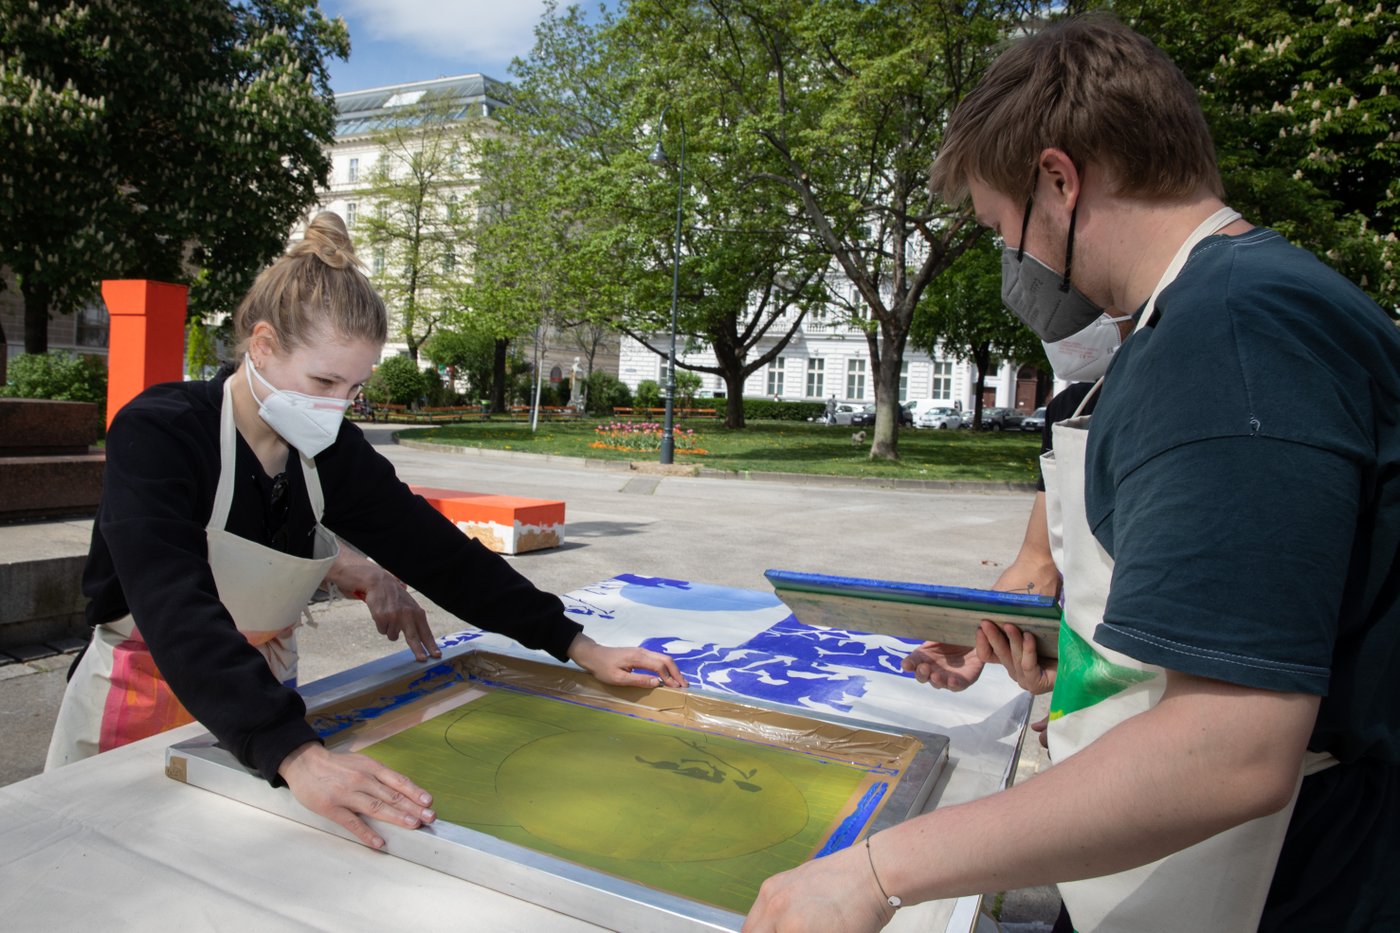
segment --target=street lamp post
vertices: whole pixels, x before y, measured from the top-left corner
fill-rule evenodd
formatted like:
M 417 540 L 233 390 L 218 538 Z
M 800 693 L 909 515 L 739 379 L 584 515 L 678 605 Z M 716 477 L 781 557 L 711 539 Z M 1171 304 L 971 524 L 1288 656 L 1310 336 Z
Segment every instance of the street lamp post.
M 678 166 L 677 206 L 673 245 L 673 283 L 670 316 L 670 340 L 668 360 L 663 431 L 660 452 L 660 463 L 665 466 L 674 462 L 674 414 L 677 320 L 680 240 L 683 202 L 683 179 L 685 148 L 685 133 L 683 121 L 678 119 L 681 139 Z M 668 104 L 662 111 L 658 124 L 658 138 L 649 159 L 654 164 L 665 165 L 666 157 L 659 135 L 669 108 Z

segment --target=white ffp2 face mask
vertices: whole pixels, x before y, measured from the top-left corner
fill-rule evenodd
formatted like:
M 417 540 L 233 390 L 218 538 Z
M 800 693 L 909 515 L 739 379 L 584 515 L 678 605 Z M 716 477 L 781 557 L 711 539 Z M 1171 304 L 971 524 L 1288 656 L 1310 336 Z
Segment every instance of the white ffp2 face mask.
M 1056 376 L 1071 382 L 1096 381 L 1107 371 L 1113 355 L 1121 345 L 1120 322 L 1131 319 L 1127 316 L 1114 317 L 1106 311 L 1083 329 L 1059 341 L 1042 343 Z
M 250 391 L 257 400 L 252 381 L 255 377 L 269 393 L 259 401 L 259 415 L 285 441 L 307 458 L 313 458 L 335 441 L 350 400 L 308 395 L 276 388 L 257 372 L 249 355 L 245 353 L 245 367 Z

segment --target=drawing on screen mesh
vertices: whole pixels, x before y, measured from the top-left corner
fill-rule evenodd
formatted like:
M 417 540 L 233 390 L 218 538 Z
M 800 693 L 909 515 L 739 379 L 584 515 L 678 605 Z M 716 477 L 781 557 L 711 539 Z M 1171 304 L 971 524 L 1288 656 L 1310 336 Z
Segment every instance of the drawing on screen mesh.
M 513 690 L 482 691 L 464 705 L 439 714 L 362 748 L 362 752 L 407 775 L 432 793 L 439 819 L 669 892 L 742 913 L 750 907 L 764 878 L 854 840 L 877 808 L 893 776 L 882 769 L 856 766 L 788 748 L 708 733 Z

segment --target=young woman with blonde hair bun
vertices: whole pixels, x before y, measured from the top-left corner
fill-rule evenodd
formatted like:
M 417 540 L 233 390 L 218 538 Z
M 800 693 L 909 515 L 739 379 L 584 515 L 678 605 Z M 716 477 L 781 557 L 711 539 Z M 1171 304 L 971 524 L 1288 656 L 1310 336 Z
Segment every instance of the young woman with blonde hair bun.
M 117 413 L 108 434 L 104 488 L 84 577 L 92 641 L 71 672 L 45 768 L 57 767 L 197 719 L 241 761 L 372 847 L 384 845 L 366 816 L 414 827 L 433 821 L 430 796 L 406 777 L 360 755 L 328 752 L 305 721 L 305 706 L 295 688 L 295 627 L 311 595 L 325 583 L 363 596 L 380 632 L 395 641 L 401 633 L 418 660 L 441 656 L 422 610 L 398 582 L 404 581 L 462 619 L 576 663 L 607 683 L 645 686 L 686 684 L 670 657 L 643 649 L 601 647 L 565 616 L 558 597 L 539 591 L 498 556 L 464 535 L 398 479 L 392 467 L 343 416 L 379 358 L 387 335 L 386 307 L 359 268 L 346 228 L 335 214 L 321 213 L 282 258 L 261 273 L 233 317 L 237 360 L 209 381 L 152 385 Z

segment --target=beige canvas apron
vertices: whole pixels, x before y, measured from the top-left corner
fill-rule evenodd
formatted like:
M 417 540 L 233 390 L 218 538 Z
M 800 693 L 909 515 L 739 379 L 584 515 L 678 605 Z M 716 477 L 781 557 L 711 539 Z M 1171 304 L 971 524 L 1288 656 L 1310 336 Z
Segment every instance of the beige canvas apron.
M 337 538 L 320 524 L 325 504 L 314 461 L 293 451 L 302 468 L 316 523 L 312 558 L 295 557 L 227 532 L 225 527 L 233 499 L 236 470 L 236 434 L 230 380 L 224 383 L 220 432 L 220 475 L 206 532 L 209 563 L 221 601 L 241 633 L 263 655 L 277 680 L 295 685 L 297 658 L 295 630 L 311 596 L 329 571 L 339 551 Z M 131 615 L 94 627 L 91 643 L 68 683 L 44 767 L 48 770 L 192 721 L 157 669 Z
M 1093 633 L 1104 617 L 1114 562 L 1089 529 L 1084 498 L 1085 464 L 1090 416 L 1076 415 L 1052 426 L 1053 448 L 1042 456 L 1052 554 L 1063 575 L 1064 611 L 1059 639 L 1059 661 L 1047 735 L 1052 760 L 1063 761 L 1121 722 L 1156 705 L 1165 686 L 1165 669 L 1139 661 L 1093 642 Z M 1293 807 L 1292 802 L 1283 811 L 1241 825 L 1153 863 L 1119 874 L 1058 885 L 1077 932 L 1161 933 L 1256 930 Z M 1175 279 L 1194 245 L 1240 216 L 1226 208 L 1206 220 L 1183 245 L 1153 293 L 1138 323 L 1139 329 L 1150 319 L 1158 293 Z M 1311 773 L 1336 761 L 1329 756 L 1309 753 L 1302 773 Z

